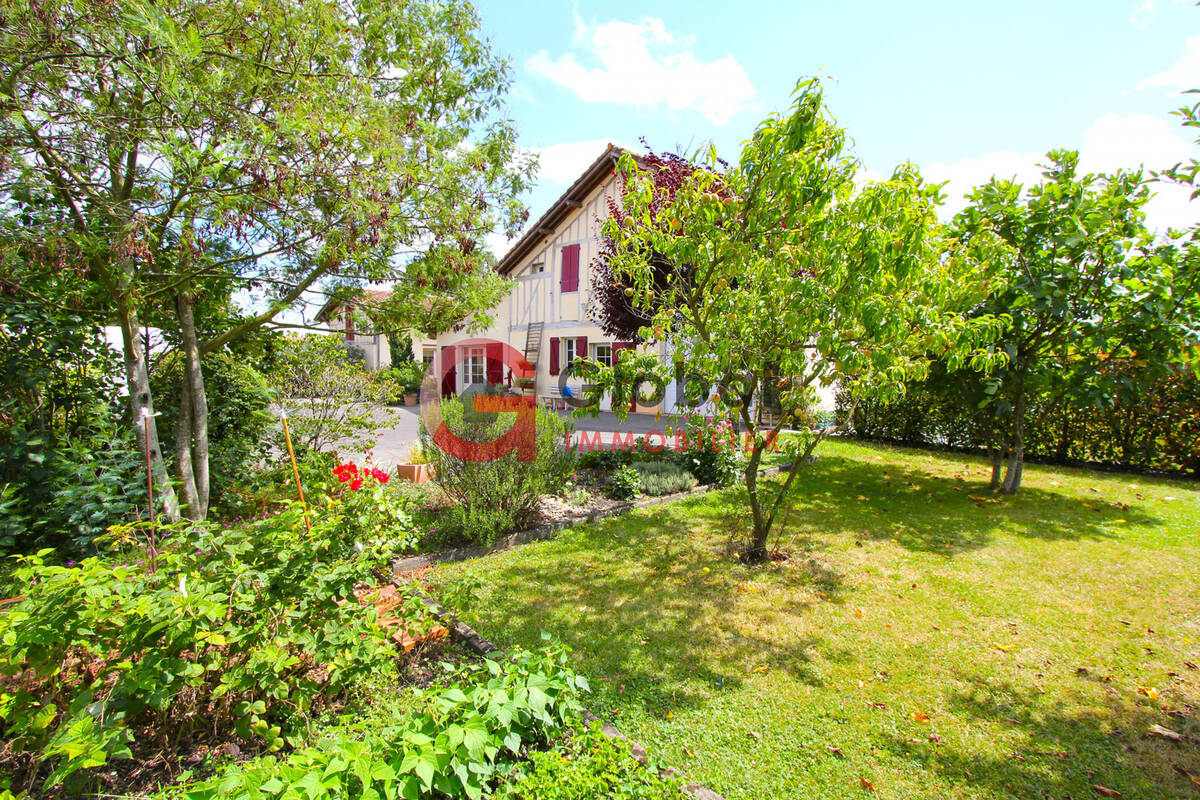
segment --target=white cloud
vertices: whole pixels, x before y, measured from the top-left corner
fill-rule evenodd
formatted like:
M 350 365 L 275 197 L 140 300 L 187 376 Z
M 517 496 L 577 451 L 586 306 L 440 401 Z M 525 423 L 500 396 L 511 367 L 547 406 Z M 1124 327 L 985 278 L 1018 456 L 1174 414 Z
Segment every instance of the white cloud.
M 626 103 L 651 108 L 665 107 L 673 111 L 690 110 L 699 112 L 716 125 L 726 125 L 738 111 L 754 107 L 755 90 L 742 66 L 730 53 L 715 61 L 703 62 L 691 51 L 692 38 L 673 35 L 659 18 L 645 18 L 636 23 L 615 21 L 588 26 L 577 18 L 575 43 L 587 51 L 586 58 L 599 66 L 587 67 L 572 51 L 553 59 L 545 49 L 527 59 L 526 66 L 532 73 L 569 90 L 586 102 Z
M 1200 36 L 1191 36 L 1186 40 L 1185 53 L 1165 70 L 1145 78 L 1137 85 L 1139 90 L 1151 88 L 1166 88 L 1173 93 L 1200 87 Z
M 1155 16 L 1156 10 L 1156 0 L 1142 0 L 1144 1 L 1135 6 L 1130 16 L 1130 22 L 1136 27 L 1144 29 L 1148 26 Z
M 538 184 L 550 183 L 565 185 L 571 184 L 582 175 L 583 171 L 603 153 L 611 140 L 605 139 L 596 139 L 562 143 L 541 147 L 530 148 L 531 152 L 537 155 L 539 163 L 537 177 Z M 627 149 L 639 150 L 639 147 L 619 142 L 611 142 Z
M 1197 151 L 1180 132 L 1180 128 L 1163 119 L 1144 114 L 1121 115 L 1110 113 L 1097 120 L 1085 133 L 1080 148 L 1080 171 L 1086 173 L 1113 172 L 1117 170 L 1160 170 L 1195 156 Z M 930 181 L 950 181 L 944 189 L 948 199 L 942 213 L 947 219 L 966 206 L 964 195 L 993 176 L 1011 178 L 1027 187 L 1042 180 L 1040 164 L 1046 161 L 1044 153 L 995 152 L 950 163 L 933 163 L 921 170 Z M 1162 231 L 1168 227 L 1183 228 L 1200 222 L 1200 203 L 1192 204 L 1186 188 L 1156 182 L 1151 187 L 1153 197 L 1146 206 L 1147 222 L 1154 229 Z

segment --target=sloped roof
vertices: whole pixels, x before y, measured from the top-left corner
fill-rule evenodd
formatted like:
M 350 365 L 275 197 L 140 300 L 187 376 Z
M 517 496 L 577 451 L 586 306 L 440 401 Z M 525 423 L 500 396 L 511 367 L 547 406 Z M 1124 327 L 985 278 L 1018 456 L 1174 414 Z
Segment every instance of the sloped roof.
M 356 296 L 362 298 L 362 302 L 370 304 L 376 304 L 382 302 L 393 295 L 393 291 L 382 289 L 367 288 L 358 290 Z M 330 314 L 334 308 L 339 307 L 343 304 L 341 300 L 337 298 L 329 298 L 317 313 L 315 319 L 317 321 L 324 321 Z
M 540 245 L 544 238 L 554 234 L 557 228 L 573 210 L 577 210 L 584 199 L 598 186 L 602 185 L 610 176 L 616 162 L 625 150 L 609 142 L 604 151 L 558 199 L 520 238 L 496 265 L 497 273 L 507 275 Z

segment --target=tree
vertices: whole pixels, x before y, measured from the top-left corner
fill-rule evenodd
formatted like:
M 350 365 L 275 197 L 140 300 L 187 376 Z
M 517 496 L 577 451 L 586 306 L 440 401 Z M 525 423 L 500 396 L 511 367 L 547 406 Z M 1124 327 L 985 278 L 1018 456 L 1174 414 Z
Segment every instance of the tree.
M 627 153 L 618 164 L 625 181 L 623 208 L 614 206 L 603 233 L 614 241 L 606 262 L 635 312 L 644 315 L 643 338 L 670 342 L 679 366 L 705 380 L 720 383 L 721 413 L 739 420 L 751 442 L 743 479 L 753 522 L 745 558 L 760 562 L 768 557 L 768 538 L 782 503 L 817 444 L 832 431 L 805 413 L 813 405 L 817 386 L 839 383 L 856 397 L 897 395 L 906 380 L 925 376 L 928 350 L 949 354 L 956 363 L 970 357 L 979 368 L 1002 359 L 979 347 L 1004 324 L 998 317 L 963 318 L 955 310 L 982 299 L 984 265 L 1005 254 L 997 242 L 982 236 L 968 244 L 950 242 L 935 219 L 938 189 L 923 182 L 913 166 L 900 166 L 890 179 L 856 187 L 857 161 L 845 152 L 845 134 L 826 113 L 819 83 L 800 83 L 790 115 L 768 117 L 744 146 L 740 162 L 726 170 L 711 150 L 701 163 L 684 165 L 677 159 L 651 159 L 644 165 Z M 765 497 L 757 477 L 764 450 L 787 424 L 798 428 L 802 439 L 792 467 L 774 498 Z M 776 391 L 783 413 L 770 420 L 751 411 L 752 398 L 768 389 Z M 607 381 L 620 392 L 619 364 Z
M 208 492 L 208 413 L 201 358 L 270 323 L 324 282 L 356 286 L 368 281 L 397 281 L 390 328 L 409 328 L 406 314 L 422 318 L 486 307 L 502 289 L 481 243 L 497 225 L 512 233 L 524 214 L 515 198 L 528 181 L 532 164 L 516 152 L 514 128 L 500 115 L 508 70 L 478 33 L 478 19 L 468 2 L 375 2 L 186 0 L 86 3 L 17 1 L 7 4 L 0 30 L 0 189 L 4 195 L 4 269 L 56 264 L 78 271 L 95 287 L 96 313 L 120 326 L 131 415 L 150 418 L 149 457 L 168 519 L 178 511 L 159 444 L 146 354 L 137 330 L 148 319 L 168 331 L 185 359 L 174 465 L 188 515 L 204 517 Z M 259 302 L 253 312 L 206 319 L 205 312 L 240 291 L 251 291 Z
M 1185 354 L 1185 342 L 1197 340 L 1196 271 L 1186 251 L 1165 243 L 1155 243 L 1145 227 L 1142 208 L 1150 195 L 1141 173 L 1119 172 L 1112 176 L 1078 175 L 1078 153 L 1058 150 L 1049 152 L 1043 182 L 1026 190 L 1011 181 L 994 179 L 971 194 L 971 203 L 955 220 L 956 233 L 968 242 L 977 235 L 1000 236 L 1017 256 L 1001 263 L 1004 271 L 978 314 L 1011 314 L 1012 324 L 999 343 L 1009 359 L 1004 369 L 990 377 L 986 390 L 1009 423 L 1003 443 L 1008 456 L 1001 491 L 1010 494 L 1019 491 L 1026 445 L 1025 417 L 1031 404 L 1071 396 L 1081 403 L 1111 403 L 1118 391 L 1135 392 L 1157 379 Z M 1126 372 L 1107 368 L 1108 364 L 1127 361 L 1141 368 L 1137 383 L 1115 381 Z
M 375 445 L 375 431 L 392 418 L 385 405 L 390 398 L 389 387 L 361 364 L 353 362 L 343 344 L 333 337 L 313 334 L 286 340 L 281 345 L 276 366 L 269 378 L 280 403 L 288 408 L 292 434 L 298 449 L 303 452 L 326 449 L 336 445 L 352 451 L 368 451 Z

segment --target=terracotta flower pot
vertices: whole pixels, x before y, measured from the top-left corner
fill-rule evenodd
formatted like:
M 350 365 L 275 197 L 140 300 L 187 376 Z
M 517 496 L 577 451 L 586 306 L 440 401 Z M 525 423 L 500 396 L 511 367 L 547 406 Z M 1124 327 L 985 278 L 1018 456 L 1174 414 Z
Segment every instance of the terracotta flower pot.
M 429 465 L 425 464 L 399 464 L 396 469 L 398 477 L 403 480 L 408 480 L 418 484 L 430 481 L 430 474 Z
M 409 406 L 413 406 L 417 405 L 419 398 L 417 393 L 412 393 L 404 395 L 404 401 L 405 405 Z

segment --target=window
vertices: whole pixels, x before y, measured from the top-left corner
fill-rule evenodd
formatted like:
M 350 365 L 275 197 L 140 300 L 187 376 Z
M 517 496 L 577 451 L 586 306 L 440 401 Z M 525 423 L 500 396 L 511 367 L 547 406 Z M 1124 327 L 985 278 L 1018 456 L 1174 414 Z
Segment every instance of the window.
M 579 341 L 575 338 L 567 338 L 563 340 L 564 346 L 564 365 L 569 366 L 579 355 L 577 351 Z
M 610 344 L 598 344 L 593 347 L 593 358 L 598 362 L 606 366 L 612 366 L 612 348 Z
M 485 354 L 483 349 L 479 348 L 472 348 L 469 352 L 465 365 L 464 376 L 464 385 L 482 385 L 485 381 Z
M 422 357 L 423 362 L 427 367 L 432 364 L 435 358 L 436 349 L 431 347 L 424 347 Z
M 533 264 L 530 269 L 530 274 L 537 274 L 545 272 L 545 262 L 538 262 Z

